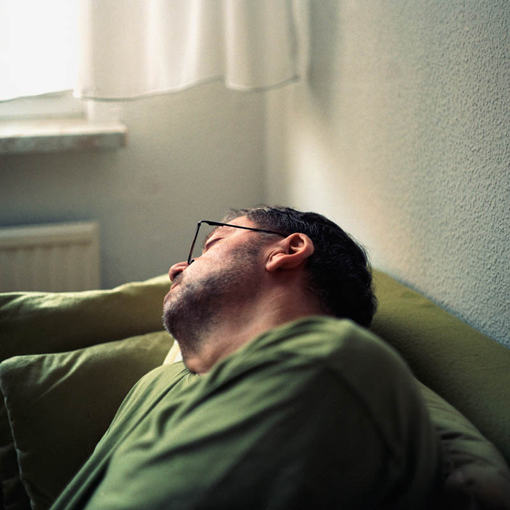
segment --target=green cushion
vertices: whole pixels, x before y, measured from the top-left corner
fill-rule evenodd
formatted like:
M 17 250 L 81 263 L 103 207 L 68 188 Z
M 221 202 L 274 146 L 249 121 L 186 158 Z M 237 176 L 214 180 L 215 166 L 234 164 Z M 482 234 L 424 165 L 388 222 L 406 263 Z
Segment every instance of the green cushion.
M 30 502 L 28 496 L 20 478 L 16 451 L 13 440 L 7 413 L 2 396 L 1 395 L 0 408 L 0 476 L 2 501 L 0 501 L 0 509 L 19 510 L 30 510 Z
M 379 306 L 371 329 L 395 347 L 404 357 L 419 380 L 443 397 L 478 427 L 484 436 L 494 443 L 503 454 L 507 462 L 510 463 L 510 406 L 501 404 L 508 402 L 510 387 L 510 349 L 494 341 L 448 313 L 418 293 L 401 284 L 382 272 L 374 271 L 374 277 Z
M 16 292 L 0 294 L 0 362 L 10 357 L 23 354 L 52 353 L 82 348 L 95 344 L 117 340 L 162 329 L 161 312 L 163 298 L 169 287 L 168 275 L 164 275 L 142 282 L 129 283 L 110 290 L 63 293 Z M 20 480 L 15 450 L 2 398 L 0 394 L 0 476 L 3 505 L 10 510 L 30 509 L 28 497 Z
M 170 287 L 168 276 L 161 276 L 142 282 L 136 282 L 123 285 L 110 290 L 77 292 L 71 293 L 51 293 L 25 292 L 0 294 L 0 361 L 16 355 L 61 352 L 129 337 L 163 329 L 161 315 L 163 297 Z
M 162 331 L 89 347 L 69 352 L 41 355 L 28 355 L 10 358 L 0 365 L 0 382 L 6 405 L 18 458 L 21 477 L 34 509 L 48 508 L 90 454 L 108 427 L 122 401 L 137 380 L 152 369 L 162 363 L 171 345 L 171 340 L 168 334 Z
M 420 388 L 430 415 L 431 420 L 435 427 L 441 440 L 444 462 L 444 492 L 441 499 L 442 508 L 448 509 L 453 508 L 499 509 L 510 508 L 510 470 L 500 452 L 478 430 L 475 426 L 453 407 L 433 391 L 420 383 Z

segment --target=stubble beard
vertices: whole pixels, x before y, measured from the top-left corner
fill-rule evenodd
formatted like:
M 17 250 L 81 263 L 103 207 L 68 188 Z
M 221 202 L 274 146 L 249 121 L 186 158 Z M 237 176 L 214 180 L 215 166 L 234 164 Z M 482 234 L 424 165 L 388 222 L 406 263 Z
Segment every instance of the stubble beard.
M 176 295 L 170 297 L 164 307 L 163 322 L 166 330 L 178 341 L 184 361 L 191 355 L 199 353 L 202 346 L 209 333 L 221 322 L 225 310 L 235 301 L 256 293 L 258 280 L 254 276 L 256 268 L 256 246 L 254 242 L 232 251 L 229 264 L 225 267 L 196 281 L 186 280 L 186 276 L 183 272 L 174 280 L 174 284 L 179 284 L 179 289 L 176 288 Z

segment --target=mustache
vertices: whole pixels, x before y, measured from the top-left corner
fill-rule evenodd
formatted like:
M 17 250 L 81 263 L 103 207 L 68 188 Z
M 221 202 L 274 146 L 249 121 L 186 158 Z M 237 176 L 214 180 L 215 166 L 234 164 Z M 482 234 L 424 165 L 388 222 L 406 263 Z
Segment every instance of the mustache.
M 176 284 L 180 282 L 184 275 L 182 270 L 181 272 L 177 273 L 172 281 L 172 284 Z

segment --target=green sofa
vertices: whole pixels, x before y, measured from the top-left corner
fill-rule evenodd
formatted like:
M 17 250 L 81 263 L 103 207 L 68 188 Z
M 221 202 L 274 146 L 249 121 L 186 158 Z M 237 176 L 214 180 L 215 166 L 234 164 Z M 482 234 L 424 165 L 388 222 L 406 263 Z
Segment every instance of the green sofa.
M 48 508 L 89 455 L 107 428 L 124 397 L 139 378 L 162 363 L 173 342 L 162 327 L 161 316 L 162 300 L 169 287 L 168 276 L 163 276 L 142 282 L 130 283 L 111 290 L 70 293 L 0 293 L 0 386 L 3 396 L 0 408 L 0 509 Z M 510 350 L 476 331 L 420 295 L 381 272 L 374 271 L 379 308 L 371 329 L 400 352 L 417 377 L 432 420 L 441 438 L 445 462 L 443 508 L 510 508 L 510 410 L 507 404 L 510 393 Z

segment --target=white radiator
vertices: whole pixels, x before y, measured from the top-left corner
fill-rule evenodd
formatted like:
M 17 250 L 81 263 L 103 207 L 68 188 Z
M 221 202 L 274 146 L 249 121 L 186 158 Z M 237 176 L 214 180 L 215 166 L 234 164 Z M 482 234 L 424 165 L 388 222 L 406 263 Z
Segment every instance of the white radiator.
M 80 222 L 78 223 L 64 223 L 0 228 L 0 292 L 19 291 L 44 291 L 55 292 L 100 289 L 99 248 L 99 225 L 95 222 Z

